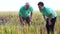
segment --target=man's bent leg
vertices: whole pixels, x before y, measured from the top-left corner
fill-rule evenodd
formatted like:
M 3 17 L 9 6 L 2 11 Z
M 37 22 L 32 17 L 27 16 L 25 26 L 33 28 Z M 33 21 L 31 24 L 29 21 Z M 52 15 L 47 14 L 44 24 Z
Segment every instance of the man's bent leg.
M 49 23 L 48 20 L 48 19 L 47 17 L 46 24 L 47 34 L 50 34 L 50 27 L 48 23 Z
M 46 23 L 47 34 L 50 34 L 50 30 L 48 25 Z
M 56 18 L 55 18 L 51 20 L 52 24 L 51 29 L 51 34 L 54 34 L 54 28 L 56 20 Z

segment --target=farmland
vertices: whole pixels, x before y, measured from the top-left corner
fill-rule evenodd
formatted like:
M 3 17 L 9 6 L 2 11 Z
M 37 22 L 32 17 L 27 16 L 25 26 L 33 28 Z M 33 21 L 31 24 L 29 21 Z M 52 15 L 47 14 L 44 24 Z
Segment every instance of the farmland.
M 38 11 L 37 11 L 35 12 L 34 12 L 32 17 L 31 26 L 29 27 L 27 25 L 27 23 L 24 27 L 24 31 L 21 30 L 21 27 L 19 17 L 18 12 L 0 12 L 0 34 L 46 34 L 47 33 L 46 30 L 46 26 L 45 28 L 46 23 L 44 19 L 43 18 L 42 14 Z M 59 15 L 60 11 L 57 11 L 57 16 L 58 14 L 57 19 L 55 25 L 55 29 L 54 30 L 55 34 L 60 34 L 60 13 Z M 29 30 L 27 29 L 29 28 Z

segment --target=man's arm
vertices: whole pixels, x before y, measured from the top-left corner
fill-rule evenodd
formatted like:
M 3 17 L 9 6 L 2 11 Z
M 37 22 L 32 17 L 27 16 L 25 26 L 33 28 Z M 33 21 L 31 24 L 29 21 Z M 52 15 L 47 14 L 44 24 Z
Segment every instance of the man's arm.
M 19 18 L 22 23 L 23 23 L 23 20 L 21 15 L 19 15 Z
M 30 8 L 31 13 L 30 16 L 30 21 L 32 18 L 33 12 L 33 8 L 31 6 Z
M 52 14 L 50 14 L 49 21 L 52 19 Z
M 22 16 L 19 15 L 19 19 L 23 21 Z
M 48 23 L 51 23 L 52 15 L 51 13 L 48 21 L 50 22 Z
M 19 18 L 22 22 L 23 20 L 21 15 L 23 15 L 21 13 L 23 9 L 22 10 L 22 6 L 19 11 Z
M 51 25 L 52 14 L 51 13 L 48 21 L 48 24 Z
M 30 17 L 30 21 L 32 18 L 33 12 L 31 12 Z

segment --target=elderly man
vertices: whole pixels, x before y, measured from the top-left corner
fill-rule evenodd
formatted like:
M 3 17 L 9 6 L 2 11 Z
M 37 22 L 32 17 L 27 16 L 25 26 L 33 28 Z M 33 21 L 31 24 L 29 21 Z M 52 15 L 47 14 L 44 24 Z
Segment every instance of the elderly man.
M 20 8 L 19 12 L 19 16 L 21 25 L 24 25 L 26 23 L 30 26 L 32 17 L 33 12 L 33 8 L 30 6 L 28 2 L 25 4 L 25 5 Z M 27 22 L 25 22 L 25 21 L 26 21 Z

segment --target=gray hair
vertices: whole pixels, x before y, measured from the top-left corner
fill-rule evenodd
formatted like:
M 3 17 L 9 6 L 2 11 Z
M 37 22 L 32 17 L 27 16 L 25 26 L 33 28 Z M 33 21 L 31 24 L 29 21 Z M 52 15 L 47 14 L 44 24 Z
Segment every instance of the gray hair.
M 25 5 L 29 5 L 29 3 L 27 1 Z

